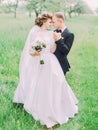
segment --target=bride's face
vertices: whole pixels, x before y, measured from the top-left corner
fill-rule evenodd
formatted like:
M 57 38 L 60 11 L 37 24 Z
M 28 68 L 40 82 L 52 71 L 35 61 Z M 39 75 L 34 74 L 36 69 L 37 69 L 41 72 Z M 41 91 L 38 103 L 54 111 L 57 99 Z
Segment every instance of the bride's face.
M 42 25 L 44 26 L 46 30 L 50 29 L 50 28 L 52 24 L 52 20 L 50 19 L 49 19 Z

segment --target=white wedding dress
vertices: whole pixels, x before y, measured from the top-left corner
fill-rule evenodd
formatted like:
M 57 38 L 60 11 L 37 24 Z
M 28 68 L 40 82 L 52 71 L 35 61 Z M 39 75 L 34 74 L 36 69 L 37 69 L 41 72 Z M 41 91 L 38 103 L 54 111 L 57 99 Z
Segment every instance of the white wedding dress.
M 52 47 L 52 51 L 53 50 L 54 42 L 52 34 L 54 34 L 50 31 L 40 31 L 40 29 L 36 27 L 36 29 L 33 28 L 30 33 L 27 40 L 26 44 L 22 53 L 20 64 L 20 78 L 18 86 L 15 92 L 13 102 L 17 103 L 21 103 L 24 104 L 24 108 L 28 113 L 32 115 L 35 120 L 39 120 L 42 125 L 46 125 L 47 127 L 48 128 L 53 126 L 56 124 L 62 124 L 67 122 L 69 118 L 73 117 L 78 111 L 78 109 L 77 105 L 78 101 L 73 92 L 69 86 L 66 80 L 61 67 L 55 55 L 50 51 Z M 42 50 L 41 57 L 39 56 L 32 56 L 28 53 L 32 45 L 38 40 L 40 41 L 44 40 L 46 44 L 46 48 Z M 40 65 L 40 58 L 44 59 L 44 64 Z

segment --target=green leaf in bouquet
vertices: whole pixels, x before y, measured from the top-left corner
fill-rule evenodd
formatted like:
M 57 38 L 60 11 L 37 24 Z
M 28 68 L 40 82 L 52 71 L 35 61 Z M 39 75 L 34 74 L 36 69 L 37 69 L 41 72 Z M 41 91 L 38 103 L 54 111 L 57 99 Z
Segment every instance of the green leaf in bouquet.
M 44 64 L 44 61 L 42 60 L 40 60 L 40 64 Z

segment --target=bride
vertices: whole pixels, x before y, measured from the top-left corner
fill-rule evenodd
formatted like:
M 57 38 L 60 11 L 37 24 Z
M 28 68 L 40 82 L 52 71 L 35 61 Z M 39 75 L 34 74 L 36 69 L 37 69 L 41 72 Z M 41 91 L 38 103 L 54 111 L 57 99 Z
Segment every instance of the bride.
M 52 16 L 48 14 L 44 14 L 41 16 L 35 19 L 35 25 L 31 30 L 29 34 L 24 48 L 21 56 L 20 65 L 20 78 L 18 86 L 15 92 L 13 102 L 16 103 L 22 103 L 24 108 L 28 113 L 32 115 L 35 120 L 39 120 L 41 124 L 42 125 L 46 125 L 47 128 L 52 129 L 53 126 L 57 124 L 62 124 L 67 122 L 69 118 L 73 117 L 78 111 L 77 103 L 78 103 L 77 99 L 68 84 L 65 78 L 61 67 L 56 57 L 53 53 L 55 51 L 56 47 L 55 42 L 53 36 L 53 32 L 49 30 L 52 20 Z

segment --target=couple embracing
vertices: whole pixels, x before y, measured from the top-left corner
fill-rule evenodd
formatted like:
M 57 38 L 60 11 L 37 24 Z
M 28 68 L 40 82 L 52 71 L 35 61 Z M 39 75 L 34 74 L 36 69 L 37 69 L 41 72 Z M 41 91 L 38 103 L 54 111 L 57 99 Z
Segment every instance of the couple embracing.
M 74 39 L 74 35 L 67 28 L 64 23 L 64 17 L 61 13 L 57 13 L 53 15 L 53 16 L 47 13 L 48 14 L 43 14 L 35 19 L 35 25 L 31 30 L 29 34 L 24 48 L 21 56 L 20 65 L 20 77 L 19 81 L 18 86 L 15 92 L 13 102 L 16 103 L 22 103 L 24 108 L 28 113 L 32 115 L 34 119 L 40 121 L 41 125 L 46 125 L 47 128 L 52 130 L 52 127 L 57 124 L 60 124 L 67 123 L 68 119 L 72 117 L 77 113 L 78 113 L 78 101 L 66 80 L 64 74 L 68 71 L 69 71 L 70 66 L 68 60 L 67 61 L 67 56 L 71 48 Z M 49 30 L 51 26 L 54 26 L 55 30 L 56 31 L 49 31 Z

